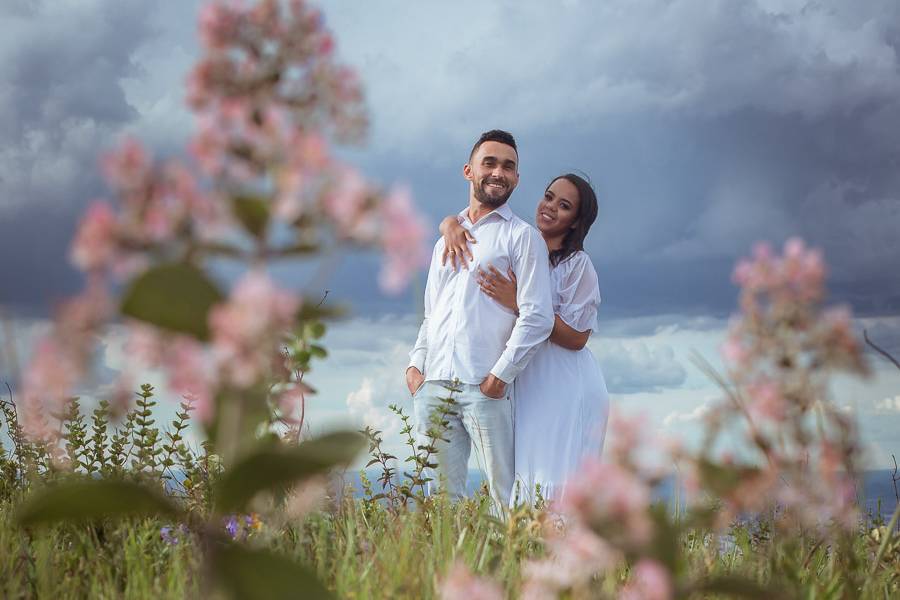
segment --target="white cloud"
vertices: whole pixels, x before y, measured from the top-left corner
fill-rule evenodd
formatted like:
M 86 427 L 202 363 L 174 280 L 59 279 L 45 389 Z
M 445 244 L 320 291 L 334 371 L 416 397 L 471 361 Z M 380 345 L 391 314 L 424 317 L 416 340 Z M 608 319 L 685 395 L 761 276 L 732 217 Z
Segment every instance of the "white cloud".
M 659 391 L 665 388 L 679 387 L 685 382 L 686 372 L 676 357 L 671 347 L 662 343 L 650 343 L 640 340 L 612 340 L 592 339 L 589 346 L 600 363 L 610 393 L 633 393 L 645 391 Z
M 714 399 L 708 398 L 688 412 L 670 412 L 663 420 L 663 426 L 668 427 L 684 423 L 695 423 L 700 421 L 708 414 L 712 407 Z
M 360 388 L 348 394 L 346 401 L 347 406 L 351 413 L 360 417 L 365 425 L 378 430 L 383 430 L 388 420 L 387 415 L 377 409 L 373 404 L 373 397 L 374 391 L 372 379 L 369 377 L 364 377 Z
M 900 395 L 892 397 L 885 398 L 875 403 L 875 411 L 881 413 L 900 413 Z

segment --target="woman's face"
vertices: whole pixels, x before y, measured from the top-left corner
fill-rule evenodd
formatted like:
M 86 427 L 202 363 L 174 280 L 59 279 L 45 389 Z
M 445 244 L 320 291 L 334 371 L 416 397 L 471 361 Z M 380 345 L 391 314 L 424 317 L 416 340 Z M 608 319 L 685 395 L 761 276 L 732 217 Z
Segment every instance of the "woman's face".
M 545 238 L 555 237 L 563 235 L 576 223 L 580 200 L 577 189 L 573 183 L 563 178 L 558 178 L 547 188 L 542 199 L 538 204 L 536 214 L 536 225 Z

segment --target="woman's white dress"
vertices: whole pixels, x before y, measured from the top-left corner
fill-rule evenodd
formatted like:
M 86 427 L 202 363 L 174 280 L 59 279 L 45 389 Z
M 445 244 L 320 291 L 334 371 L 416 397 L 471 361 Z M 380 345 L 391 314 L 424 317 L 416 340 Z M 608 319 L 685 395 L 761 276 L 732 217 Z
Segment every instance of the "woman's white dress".
M 568 350 L 547 340 L 541 344 L 526 367 L 514 380 L 515 469 L 516 484 L 512 494 L 512 502 L 535 501 L 535 486 L 539 484 L 542 498 L 558 500 L 562 498 L 565 480 L 576 471 L 582 460 L 589 455 L 599 456 L 603 445 L 609 410 L 608 394 L 604 378 L 598 362 L 587 347 L 577 351 Z M 582 251 L 576 251 L 551 270 L 554 311 L 567 325 L 580 332 L 594 329 L 601 299 L 596 272 L 588 255 Z

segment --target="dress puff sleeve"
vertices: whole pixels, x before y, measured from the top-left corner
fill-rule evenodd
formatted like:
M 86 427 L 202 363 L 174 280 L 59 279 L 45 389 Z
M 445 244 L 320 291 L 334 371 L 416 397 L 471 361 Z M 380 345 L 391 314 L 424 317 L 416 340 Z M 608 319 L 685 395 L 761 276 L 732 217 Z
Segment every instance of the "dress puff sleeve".
M 597 313 L 601 300 L 597 275 L 589 256 L 583 251 L 578 251 L 560 263 L 554 270 L 557 271 L 554 283 L 558 286 L 556 290 L 555 299 L 558 303 L 555 311 L 565 323 L 577 331 L 582 332 L 595 329 Z

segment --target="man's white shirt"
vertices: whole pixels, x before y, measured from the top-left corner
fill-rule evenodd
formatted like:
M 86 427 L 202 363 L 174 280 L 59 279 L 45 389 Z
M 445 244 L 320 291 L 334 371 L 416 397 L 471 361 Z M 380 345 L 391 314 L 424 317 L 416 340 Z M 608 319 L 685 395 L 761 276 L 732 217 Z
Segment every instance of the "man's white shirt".
M 468 262 L 468 269 L 453 266 L 449 260 L 442 267 L 441 258 L 445 245 L 442 237 L 435 245 L 429 270 L 424 299 L 424 317 L 409 363 L 423 373 L 426 381 L 458 380 L 463 383 L 480 384 L 489 372 L 509 384 L 522 370 L 539 345 L 550 336 L 554 322 L 547 246 L 537 230 L 518 217 L 505 204 L 472 223 L 468 217 L 468 208 L 459 213 L 461 225 L 472 233 L 478 242 L 469 245 L 475 260 Z M 505 277 L 510 267 L 517 279 L 518 316 L 480 290 L 476 277 L 479 268 L 485 271 L 492 265 Z

